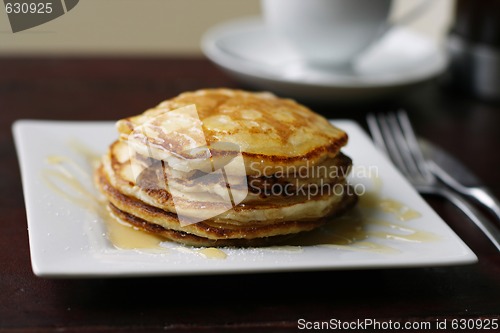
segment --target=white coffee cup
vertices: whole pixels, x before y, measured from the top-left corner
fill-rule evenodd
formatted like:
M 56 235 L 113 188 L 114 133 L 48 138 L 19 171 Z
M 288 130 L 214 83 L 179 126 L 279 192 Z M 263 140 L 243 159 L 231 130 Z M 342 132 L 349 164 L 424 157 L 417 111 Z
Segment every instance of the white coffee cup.
M 262 11 L 264 20 L 271 32 L 278 34 L 280 38 L 287 39 L 306 63 L 319 66 L 341 66 L 347 64 L 373 44 L 395 24 L 388 22 L 393 0 L 261 0 Z M 400 19 L 396 24 L 402 24 L 417 16 L 430 1 L 424 1 Z

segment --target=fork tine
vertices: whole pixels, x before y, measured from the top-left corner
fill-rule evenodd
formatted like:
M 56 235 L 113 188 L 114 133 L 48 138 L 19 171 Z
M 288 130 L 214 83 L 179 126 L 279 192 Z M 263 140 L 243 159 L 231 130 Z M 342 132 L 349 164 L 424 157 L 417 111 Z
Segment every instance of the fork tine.
M 433 177 L 427 166 L 427 164 L 420 148 L 414 131 L 413 129 L 407 113 L 403 110 L 399 110 L 397 115 L 403 131 L 406 142 L 411 153 L 420 172 L 424 178 L 429 179 L 433 178 Z
M 381 150 L 388 156 L 389 155 L 379 126 L 376 117 L 371 113 L 367 115 L 367 123 L 373 139 L 375 143 L 376 146 Z
M 402 129 L 398 117 L 394 113 L 390 113 L 387 117 L 397 146 L 404 162 L 406 166 L 409 176 L 417 178 L 422 176 L 410 149 L 407 139 Z
M 389 156 L 399 169 L 404 173 L 408 173 L 408 171 L 402 156 L 396 142 L 396 140 L 392 132 L 389 124 L 384 115 L 379 114 L 377 118 L 381 131 Z

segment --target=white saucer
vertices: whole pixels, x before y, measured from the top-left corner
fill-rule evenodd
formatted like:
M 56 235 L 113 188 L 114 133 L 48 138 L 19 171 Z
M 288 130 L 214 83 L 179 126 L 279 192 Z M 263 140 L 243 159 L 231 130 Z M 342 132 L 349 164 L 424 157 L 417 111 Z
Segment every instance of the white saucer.
M 398 92 L 439 75 L 446 69 L 447 59 L 444 49 L 425 37 L 404 27 L 395 28 L 367 53 L 360 58 L 353 71 L 342 73 L 329 69 L 317 69 L 304 64 L 291 46 L 268 31 L 260 17 L 253 17 L 235 20 L 218 25 L 210 29 L 203 36 L 201 46 L 204 53 L 209 59 L 236 78 L 256 88 L 274 92 L 285 97 L 326 101 L 340 101 L 381 97 Z

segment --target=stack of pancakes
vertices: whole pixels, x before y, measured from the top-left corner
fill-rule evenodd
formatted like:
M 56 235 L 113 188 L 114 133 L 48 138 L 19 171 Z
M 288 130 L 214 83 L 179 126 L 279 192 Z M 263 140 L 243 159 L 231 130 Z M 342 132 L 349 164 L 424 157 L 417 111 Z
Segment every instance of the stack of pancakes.
M 345 132 L 329 123 L 326 119 L 292 100 L 279 98 L 272 94 L 225 89 L 205 89 L 186 93 L 163 102 L 139 115 L 119 120 L 116 125 L 120 136 L 109 148 L 96 171 L 96 183 L 107 199 L 110 213 L 122 222 L 173 241 L 194 246 L 256 246 L 280 244 L 288 238 L 314 229 L 326 223 L 336 223 L 334 218 L 353 206 L 357 199 L 345 179 L 353 161 L 339 150 L 347 143 L 348 138 Z

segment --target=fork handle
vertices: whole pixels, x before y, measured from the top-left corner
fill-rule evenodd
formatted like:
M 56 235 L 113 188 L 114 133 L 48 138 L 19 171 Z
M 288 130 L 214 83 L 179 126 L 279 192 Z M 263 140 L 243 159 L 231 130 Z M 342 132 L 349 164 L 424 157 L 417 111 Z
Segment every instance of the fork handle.
M 490 209 L 495 215 L 500 222 L 500 203 L 496 197 L 486 188 L 482 187 L 475 187 L 470 189 L 465 193 L 470 196 L 471 196 L 484 205 Z
M 490 209 L 500 223 L 500 203 L 498 199 L 494 196 L 492 192 L 483 186 L 470 187 L 462 185 L 458 182 L 445 171 L 438 165 L 434 161 L 429 161 L 428 164 L 434 174 L 444 183 L 453 189 L 459 192 L 476 200 L 481 204 Z
M 495 225 L 482 213 L 461 196 L 450 190 L 444 187 L 422 187 L 420 189 L 422 193 L 437 194 L 447 199 L 451 202 L 465 214 L 491 241 L 494 244 L 498 251 L 500 251 L 500 229 Z

